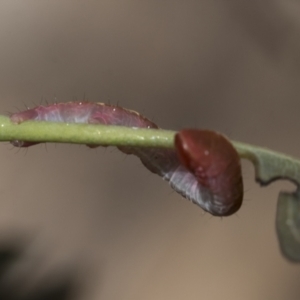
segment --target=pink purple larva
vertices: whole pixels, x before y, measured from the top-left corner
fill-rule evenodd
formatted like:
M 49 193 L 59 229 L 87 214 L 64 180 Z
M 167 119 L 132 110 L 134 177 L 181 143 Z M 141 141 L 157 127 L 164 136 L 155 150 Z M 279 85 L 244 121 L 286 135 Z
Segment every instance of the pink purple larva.
M 146 148 L 138 148 L 118 147 L 122 152 L 138 156 L 146 168 L 170 183 L 171 187 L 185 198 L 190 200 L 212 215 L 221 216 L 227 216 L 236 212 L 241 206 L 243 195 L 243 187 L 240 162 L 237 152 L 229 141 L 223 135 L 208 130 L 186 129 L 175 135 L 175 150 L 170 149 Z M 135 111 L 125 109 L 118 106 L 88 102 L 68 102 L 36 107 L 28 110 L 10 115 L 11 121 L 18 124 L 28 120 L 57 122 L 103 124 L 158 129 L 157 125 Z M 16 140 L 11 143 L 17 147 L 28 147 L 35 144 L 29 141 L 22 141 Z

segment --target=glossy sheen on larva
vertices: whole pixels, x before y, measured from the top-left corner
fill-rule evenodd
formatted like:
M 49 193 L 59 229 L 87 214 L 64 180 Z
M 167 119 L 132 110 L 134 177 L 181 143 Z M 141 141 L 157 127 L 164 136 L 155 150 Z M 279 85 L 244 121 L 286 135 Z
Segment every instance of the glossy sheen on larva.
M 146 168 L 169 182 L 172 188 L 183 196 L 213 215 L 220 216 L 227 216 L 237 211 L 241 205 L 243 194 L 240 160 L 235 150 L 229 141 L 221 135 L 212 131 L 192 129 L 179 131 L 175 139 L 175 149 L 141 148 L 118 147 L 122 152 L 138 156 Z M 37 107 L 11 115 L 11 121 L 17 124 L 30 120 L 57 122 L 80 123 L 100 124 L 159 129 L 157 125 L 138 113 L 121 107 L 102 103 L 95 103 L 94 102 L 74 102 L 60 103 Z M 11 143 L 17 147 L 28 147 L 35 144 L 29 141 L 22 141 L 16 140 Z
M 240 160 L 238 153 L 227 138 L 216 132 L 208 130 L 189 129 L 185 129 L 177 133 L 175 139 L 176 150 L 179 158 L 183 165 L 194 175 L 198 182 L 202 187 L 207 189 L 210 194 L 208 205 L 208 211 L 215 215 L 230 215 L 236 212 L 241 206 L 243 198 L 243 185 Z

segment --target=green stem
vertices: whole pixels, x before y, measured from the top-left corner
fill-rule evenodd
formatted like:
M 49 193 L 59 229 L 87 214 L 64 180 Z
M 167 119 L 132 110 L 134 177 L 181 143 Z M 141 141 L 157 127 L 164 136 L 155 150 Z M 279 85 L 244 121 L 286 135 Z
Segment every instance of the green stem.
M 85 144 L 91 144 L 107 146 L 125 146 L 148 147 L 153 147 L 172 148 L 173 144 L 174 132 L 163 130 L 153 130 L 115 126 L 84 124 L 43 122 L 31 121 L 27 121 L 21 124 L 14 124 L 10 122 L 9 118 L 0 115 L 0 141 L 23 140 L 21 141 L 44 142 L 66 143 Z
M 28 121 L 18 125 L 12 123 L 8 117 L 0 116 L 0 141 L 8 141 L 17 140 L 35 142 L 46 142 L 69 143 L 110 146 L 151 147 L 168 148 L 174 148 L 174 136 L 177 132 L 165 130 L 132 128 L 117 126 L 94 125 L 88 124 L 75 124 Z M 237 150 L 241 158 L 245 158 L 251 161 L 255 167 L 256 180 L 262 185 L 266 185 L 272 181 L 278 179 L 285 178 L 295 182 L 297 186 L 300 186 L 300 161 L 291 157 L 266 149 L 237 142 L 232 142 L 234 146 Z M 297 193 L 280 193 L 279 197 L 277 215 L 277 230 L 281 248 L 285 256 L 291 260 L 300 262 L 300 193 L 297 189 Z
M 28 121 L 18 125 L 11 123 L 8 117 L 0 116 L 0 141 L 23 140 L 23 141 L 42 142 L 69 143 L 97 145 L 110 146 L 154 147 L 163 148 L 174 148 L 173 140 L 176 132 L 167 130 L 132 128 L 117 126 L 112 126 L 84 124 L 55 123 L 47 122 Z M 296 182 L 300 182 L 300 161 L 282 154 L 258 147 L 238 142 L 233 142 L 233 144 L 242 158 L 248 159 L 254 164 L 256 172 L 256 178 L 263 183 L 267 183 L 274 178 L 288 178 Z

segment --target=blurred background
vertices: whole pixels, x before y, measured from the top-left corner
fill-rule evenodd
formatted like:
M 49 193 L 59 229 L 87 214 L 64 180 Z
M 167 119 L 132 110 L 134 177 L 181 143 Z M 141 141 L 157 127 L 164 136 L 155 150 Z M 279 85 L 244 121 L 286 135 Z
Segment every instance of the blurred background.
M 91 150 L 84 146 L 66 145 L 39 145 L 26 150 L 15 149 L 7 142 L 1 145 L 0 224 L 0 253 L 9 264 L 3 273 L 1 300 L 14 299 L 121 299 L 125 300 L 238 299 L 300 299 L 300 265 L 292 264 L 283 258 L 279 249 L 275 229 L 275 212 L 279 190 L 294 190 L 293 185 L 287 182 L 276 182 L 264 189 L 255 184 L 252 164 L 243 161 L 245 201 L 237 215 L 221 219 L 210 216 L 172 191 L 166 182 L 146 170 L 136 157 L 126 156 L 112 148 Z M 294 0 L 162 1 L 109 0 L 94 1 L 0 1 L 0 113 L 5 114 L 44 102 L 64 102 L 76 99 L 115 104 L 138 111 L 164 128 L 176 130 L 186 127 L 208 128 L 222 132 L 232 139 L 267 147 L 300 158 L 299 122 L 300 64 L 300 4 Z M 51 290 L 47 296 L 41 293 L 42 287 Z M 58 294 L 52 292 L 57 288 L 68 292 Z

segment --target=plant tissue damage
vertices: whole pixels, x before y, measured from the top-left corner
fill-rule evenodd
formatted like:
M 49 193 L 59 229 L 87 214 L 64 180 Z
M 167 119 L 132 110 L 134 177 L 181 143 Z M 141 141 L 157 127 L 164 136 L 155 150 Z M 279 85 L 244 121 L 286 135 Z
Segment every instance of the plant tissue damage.
M 299 189 L 300 181 L 300 161 L 288 156 L 274 152 L 270 150 L 235 142 L 233 143 L 238 151 L 241 157 L 249 160 L 254 164 L 256 181 L 262 186 L 265 186 L 278 179 L 286 179 L 291 181 L 296 184 L 297 188 L 296 192 L 280 192 L 278 199 L 276 218 L 276 228 L 281 250 L 284 256 L 291 261 L 296 262 L 300 262 L 300 193 Z

